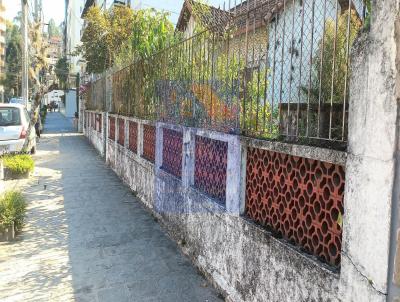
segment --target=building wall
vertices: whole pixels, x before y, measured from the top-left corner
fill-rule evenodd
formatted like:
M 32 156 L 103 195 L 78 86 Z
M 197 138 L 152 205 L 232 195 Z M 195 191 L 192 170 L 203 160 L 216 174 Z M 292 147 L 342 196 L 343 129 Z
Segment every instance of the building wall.
M 76 90 L 67 90 L 65 94 L 65 110 L 64 115 L 67 117 L 73 117 L 75 116 L 75 112 L 77 112 L 76 94 Z
M 70 73 L 75 74 L 81 71 L 80 68 L 80 56 L 71 56 L 71 54 L 75 49 L 79 45 L 81 36 L 81 32 L 83 25 L 83 21 L 81 18 L 81 13 L 83 9 L 85 1 L 83 0 L 67 0 L 66 3 L 66 28 L 65 35 L 66 33 L 65 42 L 65 47 L 66 55 L 70 63 Z
M 268 26 L 268 31 L 270 34 L 268 58 L 268 65 L 270 69 L 269 78 L 269 88 L 267 94 L 267 101 L 276 104 L 280 102 L 304 102 L 304 100 L 298 98 L 302 96 L 300 88 L 303 86 L 308 87 L 310 73 L 312 73 L 311 57 L 315 58 L 316 51 L 318 50 L 323 34 L 323 25 L 326 19 L 335 19 L 335 9 L 336 5 L 334 0 L 315 0 L 314 17 L 312 13 L 311 1 L 304 1 L 305 8 L 304 23 L 302 21 L 302 13 L 301 4 L 297 1 L 292 5 L 287 6 L 284 11 L 273 21 Z M 324 15 L 324 5 L 326 5 L 326 11 Z M 301 32 L 303 27 L 303 37 Z
M 287 2 L 284 11 L 268 24 L 269 42 L 269 46 L 267 54 L 268 58 L 267 65 L 270 70 L 268 79 L 269 85 L 267 95 L 267 101 L 276 104 L 280 102 L 287 103 L 307 102 L 306 97 L 301 88 L 309 86 L 309 78 L 318 76 L 313 68 L 313 60 L 319 59 L 317 52 L 321 45 L 325 33 L 325 23 L 329 20 L 333 22 L 339 17 L 342 11 L 348 11 L 347 5 L 341 9 L 339 4 L 334 0 L 317 0 L 315 1 L 305 0 L 303 1 Z M 352 2 L 357 13 L 362 17 L 363 9 L 363 1 L 357 0 Z M 338 17 L 335 9 L 338 8 Z M 322 101 L 328 102 L 331 100 L 323 100 Z M 341 33 L 341 35 L 346 35 L 346 33 Z
M 189 20 L 183 35 L 185 39 L 187 39 L 193 36 L 195 28 L 195 19 L 192 14 Z

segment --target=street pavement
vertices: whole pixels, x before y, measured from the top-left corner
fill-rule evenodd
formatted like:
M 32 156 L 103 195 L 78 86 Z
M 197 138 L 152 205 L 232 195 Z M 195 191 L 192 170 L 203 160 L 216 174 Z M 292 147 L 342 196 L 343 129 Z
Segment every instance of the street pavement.
M 167 235 L 131 192 L 107 166 L 83 136 L 73 132 L 71 120 L 66 119 L 58 113 L 48 113 L 45 132 L 40 141 L 36 158 L 35 176 L 23 190 L 29 203 L 26 225 L 16 242 L 8 243 L 0 243 L 0 301 L 108 301 L 112 302 L 133 301 L 221 301 L 217 293 L 180 252 L 177 246 Z

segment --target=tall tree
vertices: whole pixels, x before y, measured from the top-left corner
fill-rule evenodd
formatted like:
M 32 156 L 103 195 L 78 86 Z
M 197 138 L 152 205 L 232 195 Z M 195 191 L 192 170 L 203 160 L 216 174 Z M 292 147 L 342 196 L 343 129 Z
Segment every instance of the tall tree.
M 123 42 L 129 38 L 130 32 L 129 25 L 131 25 L 133 13 L 129 8 L 117 6 L 113 8 L 112 12 L 104 11 L 97 7 L 90 8 L 85 18 L 87 25 L 82 36 L 82 45 L 79 50 L 87 62 L 87 71 L 90 73 L 100 73 L 112 66 L 116 55 L 121 49 Z
M 49 20 L 48 29 L 48 34 L 49 38 L 56 37 L 62 36 L 61 35 L 61 30 L 59 26 L 57 26 L 53 18 Z
M 7 97 L 16 96 L 20 95 L 21 87 L 21 60 L 22 52 L 21 48 L 22 38 L 20 28 L 16 23 L 7 22 L 6 25 L 6 71 L 5 75 L 2 80 L 2 82 L 5 88 L 5 94 Z
M 29 73 L 29 79 L 31 83 L 31 87 L 34 86 L 35 91 L 39 90 L 40 86 L 44 84 L 39 74 L 45 74 L 48 70 L 49 66 L 48 63 L 47 54 L 48 46 L 44 43 L 44 39 L 42 31 L 42 27 L 40 23 L 34 23 L 30 29 L 30 43 L 31 53 Z

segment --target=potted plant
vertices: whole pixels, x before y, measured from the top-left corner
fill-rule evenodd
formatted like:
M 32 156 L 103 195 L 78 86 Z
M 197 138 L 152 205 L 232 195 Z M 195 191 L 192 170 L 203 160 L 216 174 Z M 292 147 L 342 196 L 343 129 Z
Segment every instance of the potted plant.
M 10 241 L 15 239 L 15 235 L 22 230 L 22 228 L 24 221 L 26 209 L 26 203 L 25 199 L 20 192 L 16 191 L 9 191 L 0 197 L 0 241 Z
M 17 154 L 15 155 L 6 155 L 1 158 L 4 168 L 4 180 L 17 179 L 28 178 L 30 173 L 34 170 L 34 162 L 31 156 L 27 154 Z

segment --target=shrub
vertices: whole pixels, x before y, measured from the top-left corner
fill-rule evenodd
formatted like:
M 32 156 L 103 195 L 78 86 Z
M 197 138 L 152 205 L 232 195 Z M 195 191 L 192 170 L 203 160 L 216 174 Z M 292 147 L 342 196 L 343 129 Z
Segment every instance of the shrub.
M 11 173 L 16 174 L 25 174 L 33 171 L 34 167 L 34 162 L 31 156 L 27 154 L 17 154 L 15 155 L 6 155 L 2 157 L 1 158 L 3 162 L 5 168 L 9 170 Z
M 20 192 L 16 191 L 8 191 L 4 195 L 0 197 L 0 231 L 1 231 L 10 226 L 14 223 L 14 226 L 17 231 L 21 230 L 23 225 L 25 216 L 26 208 L 26 203 L 25 199 Z
M 40 113 L 42 126 L 44 124 L 46 119 L 47 113 L 47 106 L 46 105 L 41 109 Z

